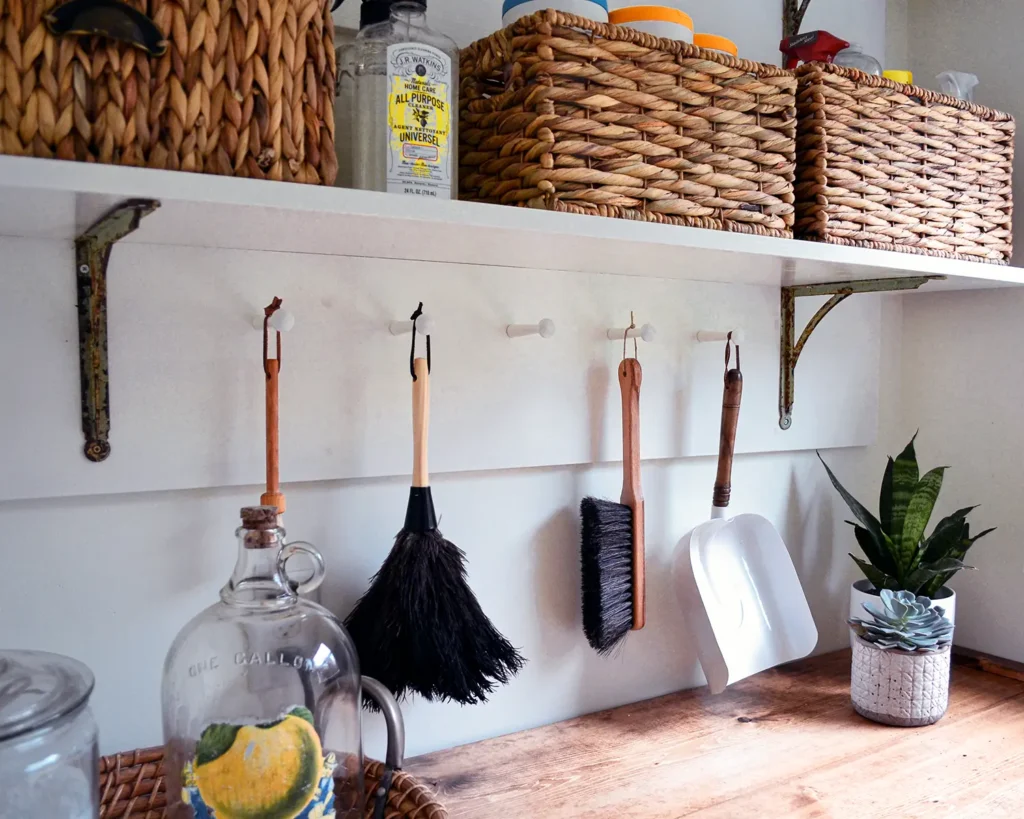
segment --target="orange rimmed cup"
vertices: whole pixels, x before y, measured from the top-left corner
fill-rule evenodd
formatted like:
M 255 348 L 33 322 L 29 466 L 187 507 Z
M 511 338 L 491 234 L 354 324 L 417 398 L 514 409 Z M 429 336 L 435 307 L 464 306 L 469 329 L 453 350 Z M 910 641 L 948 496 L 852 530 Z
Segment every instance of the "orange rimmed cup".
M 637 5 L 620 8 L 609 12 L 609 23 L 627 27 L 663 38 L 693 43 L 694 39 L 694 24 L 689 15 L 675 8 L 656 5 Z

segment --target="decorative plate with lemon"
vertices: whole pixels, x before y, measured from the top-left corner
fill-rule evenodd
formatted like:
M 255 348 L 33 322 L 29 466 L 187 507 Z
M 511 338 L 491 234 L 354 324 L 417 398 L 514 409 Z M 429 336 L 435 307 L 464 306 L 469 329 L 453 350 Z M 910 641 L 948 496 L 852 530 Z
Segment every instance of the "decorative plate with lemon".
M 213 723 L 204 730 L 196 747 L 196 754 L 183 771 L 183 801 L 192 807 L 197 819 L 331 819 L 335 818 L 333 773 L 337 762 L 333 754 L 324 755 L 311 712 L 303 707 L 295 707 L 274 722 L 255 724 Z

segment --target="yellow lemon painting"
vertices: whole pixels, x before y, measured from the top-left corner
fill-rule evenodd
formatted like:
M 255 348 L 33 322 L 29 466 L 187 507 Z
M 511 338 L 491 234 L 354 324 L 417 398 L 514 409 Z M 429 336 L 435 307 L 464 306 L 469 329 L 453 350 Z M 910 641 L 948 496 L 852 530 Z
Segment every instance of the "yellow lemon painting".
M 220 819 L 294 819 L 312 815 L 333 817 L 333 783 L 330 770 L 326 770 L 322 748 L 308 709 L 295 707 L 286 715 L 273 723 L 250 725 L 213 724 L 204 731 L 186 779 L 191 803 L 198 817 L 206 815 Z

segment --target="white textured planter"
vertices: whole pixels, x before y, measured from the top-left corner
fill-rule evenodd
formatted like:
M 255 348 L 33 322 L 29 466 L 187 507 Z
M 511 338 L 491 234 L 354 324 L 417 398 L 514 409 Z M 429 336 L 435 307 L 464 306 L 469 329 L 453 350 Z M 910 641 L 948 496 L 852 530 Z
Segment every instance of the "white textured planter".
M 903 727 L 913 727 L 934 724 L 945 714 L 948 704 L 951 653 L 949 645 L 940 651 L 923 653 L 880 649 L 854 635 L 851 683 L 851 696 L 854 708 L 862 716 L 879 723 Z
M 870 603 L 877 610 L 881 610 L 882 606 L 878 593 L 867 579 L 861 579 L 852 584 L 850 598 L 849 619 L 865 619 L 870 620 L 870 616 L 863 608 L 863 603 Z M 948 587 L 943 587 L 933 600 L 933 604 L 943 608 L 945 618 L 955 626 L 956 593 Z M 857 638 L 855 633 L 851 631 L 851 647 L 853 647 Z

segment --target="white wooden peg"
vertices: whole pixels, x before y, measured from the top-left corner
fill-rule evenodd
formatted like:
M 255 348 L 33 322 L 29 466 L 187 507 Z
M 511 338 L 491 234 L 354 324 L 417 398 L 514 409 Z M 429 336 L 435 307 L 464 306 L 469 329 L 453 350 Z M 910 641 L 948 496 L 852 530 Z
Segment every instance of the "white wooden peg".
M 609 329 L 607 332 L 607 339 L 614 341 L 621 341 L 625 338 L 638 338 L 648 343 L 653 342 L 656 336 L 656 329 L 650 324 L 644 324 L 642 327 L 630 329 L 625 328 Z
M 527 337 L 525 336 L 538 335 L 544 339 L 549 339 L 554 336 L 556 327 L 552 319 L 544 318 L 538 324 L 532 325 L 525 325 L 519 324 L 506 326 L 506 335 L 510 338 Z
M 742 344 L 745 340 L 745 332 L 741 329 L 734 329 L 730 331 L 721 331 L 701 330 L 696 333 L 697 341 L 701 343 L 718 342 L 726 341 L 729 337 L 729 333 L 732 332 L 732 340 L 737 344 Z
M 435 324 L 430 314 L 422 313 L 416 321 L 416 327 L 418 334 L 425 336 L 434 334 Z M 405 321 L 393 321 L 388 324 L 389 332 L 393 335 L 402 335 L 411 333 L 413 327 L 413 323 L 410 319 Z
M 277 309 L 270 317 L 267 323 L 270 330 L 278 332 L 287 332 L 294 328 L 295 320 L 294 315 L 288 311 L 283 309 Z M 252 319 L 252 324 L 255 330 L 262 331 L 264 326 L 264 316 L 257 316 Z

